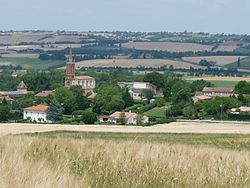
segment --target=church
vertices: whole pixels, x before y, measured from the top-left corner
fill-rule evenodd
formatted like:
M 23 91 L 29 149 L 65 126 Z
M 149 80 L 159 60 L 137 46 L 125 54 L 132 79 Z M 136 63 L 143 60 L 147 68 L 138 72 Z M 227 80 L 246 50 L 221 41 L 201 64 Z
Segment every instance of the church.
M 73 63 L 72 53 L 72 49 L 70 48 L 69 60 L 66 65 L 66 72 L 65 83 L 65 87 L 69 88 L 72 86 L 81 86 L 84 91 L 85 94 L 89 93 L 93 93 L 93 89 L 95 88 L 95 78 L 88 76 L 76 76 L 75 65 L 74 61 Z

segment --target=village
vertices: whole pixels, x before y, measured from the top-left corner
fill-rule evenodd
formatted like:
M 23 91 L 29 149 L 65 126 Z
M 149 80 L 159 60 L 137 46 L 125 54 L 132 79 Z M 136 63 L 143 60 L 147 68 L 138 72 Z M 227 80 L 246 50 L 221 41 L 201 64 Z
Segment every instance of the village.
M 209 83 L 202 81 L 195 83 L 202 86 L 201 91 L 195 90 L 194 96 L 191 96 L 189 89 L 185 86 L 183 82 L 179 80 L 173 81 L 171 88 L 166 88 L 173 91 L 167 91 L 162 87 L 165 83 L 161 83 L 162 79 L 160 73 L 152 73 L 147 75 L 149 78 L 147 82 L 117 82 L 111 89 L 103 87 L 101 91 L 96 90 L 96 78 L 86 75 L 78 76 L 76 66 L 73 57 L 71 48 L 70 48 L 68 60 L 66 67 L 66 75 L 64 79 L 64 88 L 49 90 L 45 90 L 38 92 L 30 91 L 23 79 L 19 84 L 16 91 L 0 91 L 0 103 L 12 105 L 19 98 L 32 96 L 36 99 L 31 106 L 27 106 L 21 109 L 22 115 L 19 114 L 15 121 L 39 123 L 53 123 L 57 122 L 66 123 L 76 122 L 78 124 L 111 124 L 134 125 L 151 125 L 159 123 L 164 123 L 174 121 L 178 118 L 191 119 L 204 119 L 202 118 L 225 120 L 237 120 L 235 121 L 249 120 L 250 112 L 249 99 L 247 94 L 236 92 L 234 88 L 218 87 L 212 87 Z M 77 104 L 86 103 L 82 104 L 83 108 L 80 107 L 73 111 L 72 101 L 65 102 L 68 97 L 63 95 L 72 89 L 76 91 L 78 99 Z M 146 112 L 158 108 L 165 109 L 158 113 L 163 113 L 163 117 L 159 118 L 157 112 L 153 116 Z M 55 95 L 56 101 L 43 99 L 48 99 Z M 58 99 L 61 94 L 65 98 L 62 100 Z M 8 117 L 2 121 L 11 121 Z M 168 102 L 165 97 L 170 94 Z M 204 111 L 208 111 L 207 116 L 204 115 Z M 118 93 L 114 93 L 113 88 Z M 120 91 L 121 98 L 118 97 Z M 214 111 L 209 114 L 212 109 Z

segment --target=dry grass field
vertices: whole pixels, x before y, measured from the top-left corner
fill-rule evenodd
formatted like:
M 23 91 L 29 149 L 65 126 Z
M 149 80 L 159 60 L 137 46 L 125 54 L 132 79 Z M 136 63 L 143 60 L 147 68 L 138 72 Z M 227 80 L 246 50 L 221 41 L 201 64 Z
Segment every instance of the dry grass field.
M 27 58 L 36 59 L 40 56 L 37 54 L 24 54 L 12 53 L 10 54 L 6 54 L 0 55 L 4 58 Z
M 219 44 L 218 48 L 217 48 L 213 51 L 227 51 L 231 52 L 237 49 L 239 47 L 236 45 L 222 45 L 224 44 L 220 45 Z
M 14 35 L 10 36 L 0 36 L 0 44 L 11 45 L 15 45 L 22 42 L 25 42 L 30 43 L 28 42 L 33 42 L 37 41 L 43 37 L 44 36 L 38 35 Z
M 79 62 L 76 64 L 77 68 L 86 67 L 123 67 L 130 68 L 130 67 L 134 68 L 143 66 L 144 67 L 151 67 L 155 68 L 160 67 L 165 65 L 168 66 L 173 65 L 175 69 L 176 68 L 180 68 L 189 69 L 191 65 L 194 68 L 200 68 L 202 69 L 207 68 L 197 65 L 195 65 L 180 61 L 171 60 L 155 59 L 105 59 L 103 60 L 92 60 Z
M 80 48 L 81 46 L 81 44 L 55 44 L 51 45 L 42 45 L 44 46 L 42 49 L 41 45 L 21 45 L 5 46 L 0 46 L 0 51 L 3 52 L 7 52 L 11 54 L 16 53 L 13 51 L 10 50 L 22 50 L 31 49 L 35 50 L 36 49 L 40 49 L 45 51 L 52 50 L 62 50 L 66 48 L 71 46 L 73 48 Z
M 16 45 L 23 42 L 27 43 L 34 42 L 43 42 L 47 43 L 47 42 L 51 43 L 60 42 L 80 42 L 81 40 L 79 36 L 67 36 L 55 35 L 51 33 L 31 33 L 27 32 L 25 33 L 15 33 L 11 35 L 7 36 L 0 36 L 0 44 L 11 45 Z
M 92 139 L 76 139 L 59 137 L 57 138 L 37 137 L 17 136 L 5 136 L 0 138 L 0 187 L 12 187 L 59 188 L 63 187 L 67 188 L 90 187 L 129 187 L 184 187 L 228 187 L 250 187 L 250 152 L 247 150 L 233 150 L 221 149 L 214 147 L 177 144 L 136 142 L 136 139 L 132 140 L 114 140 Z
M 202 56 L 200 57 L 185 57 L 181 58 L 185 61 L 186 61 L 194 63 L 198 63 L 197 64 L 203 59 L 205 59 L 209 61 L 213 61 L 216 62 L 217 67 L 218 66 L 223 66 L 236 62 L 238 60 L 239 56 Z M 246 56 L 240 56 L 242 60 L 243 59 L 247 57 Z
M 197 44 L 193 43 L 186 43 L 168 42 L 128 42 L 130 43 L 123 44 L 122 47 L 127 48 L 132 48 L 144 50 L 159 50 L 173 52 L 177 52 L 194 51 L 194 52 L 201 51 L 209 51 L 211 50 L 213 46 Z
M 186 78 L 186 80 L 194 81 L 196 80 L 200 80 L 202 79 L 208 81 L 233 81 L 237 82 L 242 81 L 246 81 L 250 82 L 250 77 L 220 77 L 217 76 L 213 77 L 198 77 Z

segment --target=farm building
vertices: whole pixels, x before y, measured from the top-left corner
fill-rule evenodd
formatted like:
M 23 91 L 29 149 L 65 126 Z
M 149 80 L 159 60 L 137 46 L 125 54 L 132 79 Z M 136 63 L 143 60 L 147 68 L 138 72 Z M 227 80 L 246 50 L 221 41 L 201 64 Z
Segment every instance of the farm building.
M 202 91 L 202 94 L 206 96 L 219 97 L 228 97 L 234 95 L 234 89 L 230 88 L 220 87 L 204 87 Z
M 145 91 L 151 91 L 153 95 L 156 95 L 156 86 L 153 85 L 153 84 L 145 82 L 120 82 L 118 83 L 119 87 L 124 88 L 128 88 L 130 94 L 133 99 L 142 100 L 146 98 L 145 95 Z
M 49 108 L 48 106 L 44 105 L 36 105 L 38 106 L 34 106 L 26 108 L 23 109 L 23 119 L 28 120 L 26 119 L 30 119 L 33 122 L 39 122 L 44 123 L 48 122 L 47 117 L 47 112 Z
M 119 123 L 119 121 L 123 115 L 123 112 L 116 112 L 111 115 L 109 116 L 103 116 L 100 118 L 100 122 L 103 123 L 111 123 L 115 124 Z M 125 112 L 124 111 L 125 124 L 128 125 L 137 125 L 138 121 L 138 115 L 137 113 Z M 142 120 L 141 121 L 143 124 L 147 124 L 149 122 L 149 118 L 146 116 L 142 116 Z
M 17 91 L 0 91 L 1 94 L 4 95 L 5 95 L 12 98 L 19 97 L 24 96 L 22 95 L 27 95 L 28 93 L 32 93 L 28 91 L 28 88 L 23 81 L 21 81 L 17 88 Z

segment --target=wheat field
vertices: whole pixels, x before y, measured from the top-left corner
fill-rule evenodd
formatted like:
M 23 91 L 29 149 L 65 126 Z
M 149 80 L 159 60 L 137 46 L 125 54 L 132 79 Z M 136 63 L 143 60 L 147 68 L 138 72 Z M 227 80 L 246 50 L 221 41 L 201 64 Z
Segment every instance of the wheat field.
M 86 139 L 76 140 L 68 138 L 53 138 L 37 137 L 15 136 L 5 136 L 0 138 L 0 187 L 8 188 L 17 187 L 52 188 L 67 187 L 116 187 L 203 187 L 250 187 L 250 151 L 223 150 L 206 146 L 198 146 L 174 144 L 148 143 L 137 142 L 136 140 L 122 141 L 91 139 Z
M 195 52 L 200 51 L 211 51 L 211 50 L 213 46 L 207 45 L 198 44 L 192 43 L 187 43 L 169 42 L 129 42 L 121 45 L 123 46 L 121 47 L 128 48 L 133 48 L 143 50 L 159 50 L 173 52 L 184 52 L 191 51 Z

